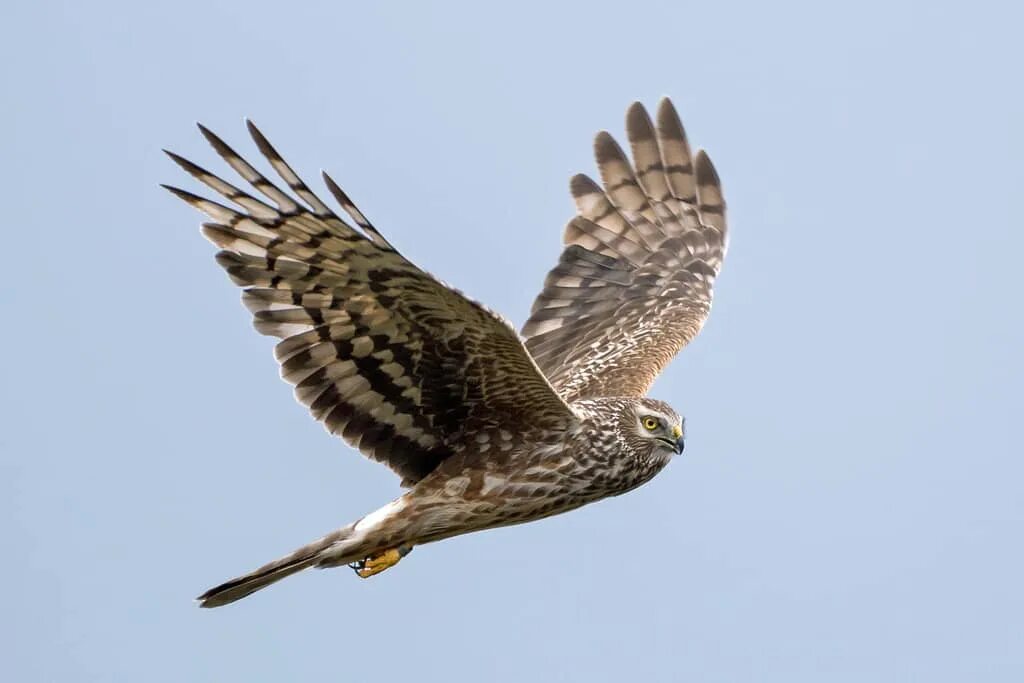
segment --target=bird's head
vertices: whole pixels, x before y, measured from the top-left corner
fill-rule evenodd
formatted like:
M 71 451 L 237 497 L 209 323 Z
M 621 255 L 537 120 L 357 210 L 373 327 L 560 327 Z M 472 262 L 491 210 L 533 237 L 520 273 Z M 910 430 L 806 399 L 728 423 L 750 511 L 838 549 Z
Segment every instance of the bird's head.
M 638 445 L 649 450 L 654 455 L 666 458 L 682 453 L 684 446 L 684 420 L 665 402 L 644 398 L 634 403 L 633 425 L 627 427 L 627 433 L 631 433 Z

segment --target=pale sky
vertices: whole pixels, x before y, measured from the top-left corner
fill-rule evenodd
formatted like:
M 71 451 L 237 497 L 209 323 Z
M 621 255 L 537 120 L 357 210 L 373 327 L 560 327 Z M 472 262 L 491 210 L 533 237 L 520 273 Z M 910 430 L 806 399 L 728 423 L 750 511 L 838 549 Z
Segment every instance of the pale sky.
M 179 0 L 173 3 L 17 3 L 0 9 L 0 109 L 6 286 L 0 294 L 8 372 L 0 387 L 0 537 L 5 538 L 2 678 L 12 681 L 780 681 L 1024 681 L 1024 463 L 1016 430 L 1022 403 L 1021 167 L 1024 158 L 1021 11 L 1015 3 L 673 3 L 531 3 L 497 6 L 408 3 L 282 3 Z M 346 570 L 307 572 L 223 610 L 198 610 L 192 597 L 378 507 L 400 493 L 396 476 L 329 435 L 294 401 L 272 358 L 273 341 L 258 335 L 198 229 L 201 216 L 156 187 L 161 181 L 198 189 L 159 151 L 166 146 L 233 179 L 192 125 L 200 120 L 242 151 L 256 153 L 242 125 L 249 115 L 311 185 L 326 167 L 383 233 L 414 261 L 520 324 L 558 252 L 562 228 L 572 213 L 567 178 L 594 170 L 591 136 L 604 127 L 622 138 L 624 112 L 635 98 L 651 106 L 672 95 L 694 145 L 707 148 L 723 178 L 733 237 L 708 326 L 653 388 L 687 417 L 688 450 L 652 483 L 636 492 L 553 519 L 421 547 L 395 569 L 366 582 Z

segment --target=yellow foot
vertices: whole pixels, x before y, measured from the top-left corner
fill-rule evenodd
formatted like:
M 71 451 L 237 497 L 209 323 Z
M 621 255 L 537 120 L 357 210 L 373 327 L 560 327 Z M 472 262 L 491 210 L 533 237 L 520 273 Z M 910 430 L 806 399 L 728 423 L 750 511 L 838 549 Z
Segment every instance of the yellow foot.
M 386 550 L 373 555 L 363 560 L 353 563 L 349 565 L 359 577 L 365 579 L 380 573 L 395 565 L 412 550 L 412 546 L 401 546 Z

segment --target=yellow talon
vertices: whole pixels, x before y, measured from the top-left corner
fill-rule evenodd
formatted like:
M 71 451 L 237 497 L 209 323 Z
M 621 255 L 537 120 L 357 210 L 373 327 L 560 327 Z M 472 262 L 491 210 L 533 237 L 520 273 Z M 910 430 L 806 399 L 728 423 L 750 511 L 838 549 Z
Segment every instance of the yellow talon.
M 412 546 L 402 546 L 395 548 L 391 548 L 371 556 L 361 561 L 353 563 L 350 566 L 360 578 L 366 579 L 382 572 L 397 564 L 400 560 L 412 550 Z

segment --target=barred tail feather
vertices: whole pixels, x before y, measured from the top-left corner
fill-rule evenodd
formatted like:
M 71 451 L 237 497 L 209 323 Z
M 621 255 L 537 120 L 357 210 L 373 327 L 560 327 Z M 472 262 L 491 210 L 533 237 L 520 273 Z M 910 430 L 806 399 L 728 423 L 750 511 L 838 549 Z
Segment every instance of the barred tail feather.
M 349 525 L 301 548 L 286 556 L 265 565 L 245 575 L 232 579 L 205 592 L 197 598 L 200 607 L 205 608 L 219 607 L 236 601 L 291 575 L 315 565 L 320 561 L 324 552 L 350 537 L 353 533 L 354 525 Z
M 325 568 L 346 565 L 366 558 L 373 552 L 401 545 L 412 541 L 403 515 L 406 505 L 404 497 L 395 500 L 368 514 L 355 522 L 335 531 L 249 573 L 228 581 L 205 592 L 197 598 L 200 607 L 211 608 L 232 603 L 280 580 L 310 567 Z
M 209 590 L 197 598 L 200 607 L 205 608 L 219 607 L 234 602 L 286 577 L 309 567 L 315 560 L 310 557 L 297 559 L 285 564 L 278 566 L 279 562 L 271 563 L 266 570 L 262 568 L 251 573 L 231 580 Z

